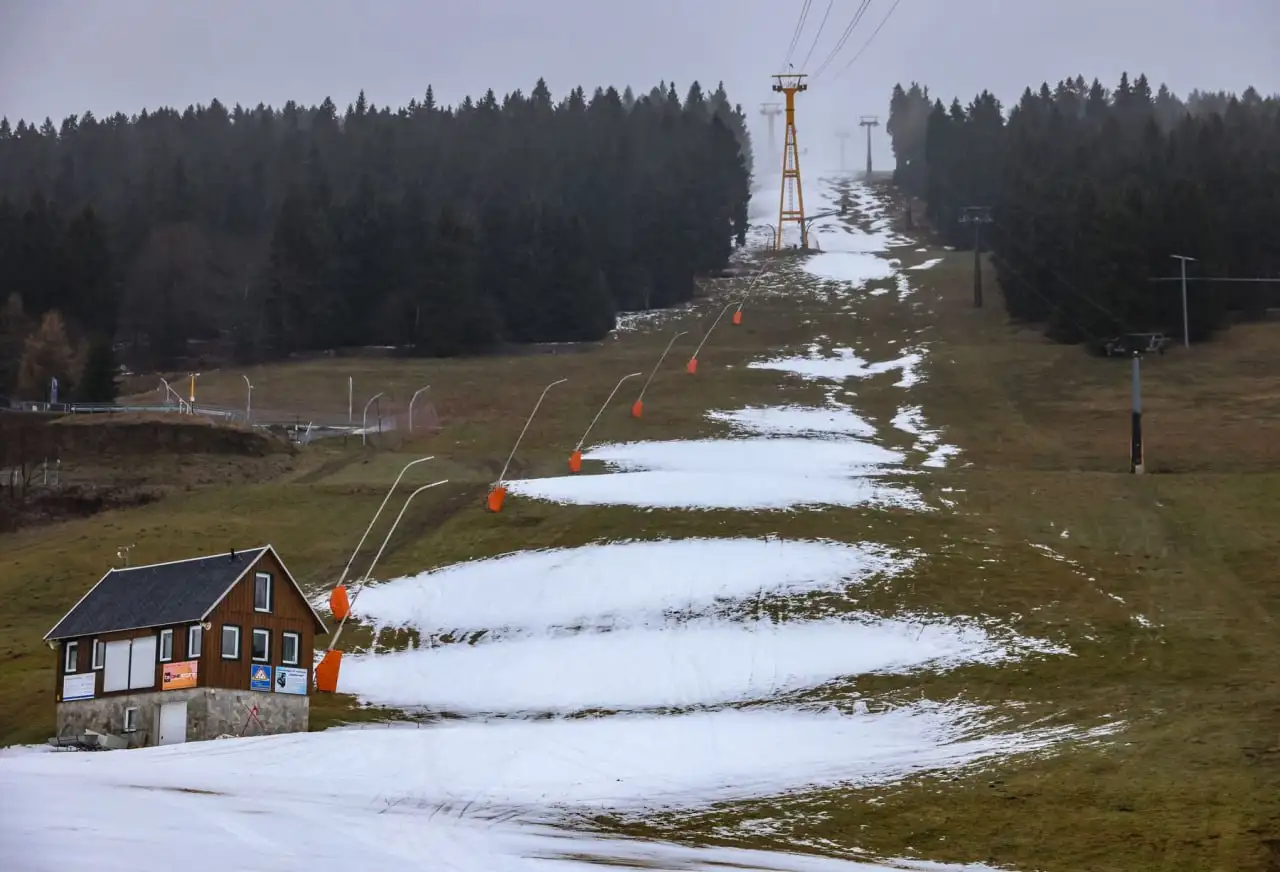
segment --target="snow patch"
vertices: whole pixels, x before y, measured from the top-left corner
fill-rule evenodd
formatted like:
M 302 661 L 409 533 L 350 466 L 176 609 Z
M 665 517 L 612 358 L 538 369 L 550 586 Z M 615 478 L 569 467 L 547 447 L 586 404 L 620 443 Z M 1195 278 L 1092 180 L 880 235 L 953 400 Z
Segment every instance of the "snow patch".
M 746 597 L 803 595 L 810 592 L 846 590 L 877 576 L 898 574 L 911 566 L 914 559 L 875 545 L 818 541 L 698 538 L 694 539 L 622 542 L 514 553 L 495 558 L 471 561 L 365 588 L 358 599 L 356 614 L 376 627 L 412 627 L 425 636 L 461 636 L 486 630 L 541 631 L 557 627 L 646 623 L 676 609 L 692 614 Z
M 713 411 L 706 414 L 709 419 L 728 424 L 735 429 L 755 434 L 797 436 L 817 436 L 850 435 L 865 438 L 875 437 L 877 431 L 875 427 L 848 407 L 838 408 L 808 407 L 795 405 L 766 407 L 749 407 L 734 411 Z

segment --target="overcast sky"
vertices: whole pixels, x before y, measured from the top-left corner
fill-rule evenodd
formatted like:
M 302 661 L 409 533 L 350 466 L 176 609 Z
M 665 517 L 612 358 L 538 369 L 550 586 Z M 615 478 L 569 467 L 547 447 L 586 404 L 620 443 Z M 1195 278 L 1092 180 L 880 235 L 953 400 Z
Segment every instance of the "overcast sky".
M 44 120 L 90 109 L 97 115 L 220 99 L 228 105 L 295 100 L 311 105 L 330 95 L 341 109 L 363 88 L 371 102 L 399 106 L 433 86 L 438 99 L 449 104 L 492 87 L 499 95 L 545 78 L 557 98 L 574 85 L 632 84 L 639 92 L 665 78 L 683 92 L 695 78 L 711 89 L 722 78 L 732 99 L 752 111 L 761 155 L 767 139 L 758 111 L 786 54 L 804 0 L 465 0 L 459 3 L 427 0 L 0 0 L 0 116 Z M 798 98 L 798 133 L 810 166 L 835 167 L 840 162 L 836 130 L 856 127 L 859 114 L 886 116 L 891 85 L 917 79 L 946 100 L 990 88 L 1006 103 L 1016 100 L 1024 85 L 1080 73 L 1112 84 L 1123 70 L 1144 72 L 1182 94 L 1193 88 L 1240 90 L 1252 83 L 1265 93 L 1280 92 L 1280 0 L 904 0 L 856 63 L 845 69 L 887 13 L 894 0 L 872 0 L 867 13 L 809 91 Z M 806 70 L 814 72 L 831 51 L 855 12 L 860 0 L 835 0 Z M 813 43 L 829 0 L 814 0 L 793 60 L 798 70 Z M 883 126 L 875 131 L 874 158 L 883 166 L 890 158 Z M 849 163 L 864 160 L 861 138 L 850 142 Z

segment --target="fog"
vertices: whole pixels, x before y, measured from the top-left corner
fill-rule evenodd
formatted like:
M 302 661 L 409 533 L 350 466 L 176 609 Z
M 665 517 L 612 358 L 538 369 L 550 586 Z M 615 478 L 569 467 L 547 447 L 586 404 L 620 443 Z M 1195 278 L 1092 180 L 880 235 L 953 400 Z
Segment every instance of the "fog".
M 343 108 L 362 88 L 373 103 L 401 105 L 433 85 L 437 99 L 450 104 L 491 87 L 498 93 L 530 88 L 541 75 L 558 98 L 574 85 L 612 84 L 646 90 L 660 80 L 675 82 L 682 96 L 693 79 L 712 89 L 719 79 L 753 117 L 759 172 L 766 171 L 767 136 L 759 105 L 780 98 L 770 91 L 771 74 L 781 71 L 804 0 L 650 0 L 644 4 L 593 0 L 470 0 L 462 5 L 395 0 L 366 3 L 315 0 L 10 0 L 0 4 L 0 115 L 38 121 L 90 110 L 99 115 L 165 105 L 183 107 L 216 97 L 229 105 L 298 101 L 312 105 L 329 95 Z M 848 163 L 859 167 L 866 159 L 860 115 L 878 115 L 883 125 L 873 130 L 873 160 L 884 168 L 892 159 L 884 126 L 892 84 L 917 79 L 946 101 L 989 88 L 1008 104 L 1028 85 L 1079 73 L 1113 84 L 1122 71 L 1141 72 L 1183 94 L 1191 88 L 1280 91 L 1280 4 L 1273 0 L 1069 0 L 902 0 L 873 41 L 867 42 L 894 0 L 873 0 L 838 52 L 827 59 L 860 5 L 860 0 L 812 0 L 791 63 L 822 71 L 798 100 L 797 124 L 806 167 L 837 168 L 841 160 L 837 131 L 849 129 Z

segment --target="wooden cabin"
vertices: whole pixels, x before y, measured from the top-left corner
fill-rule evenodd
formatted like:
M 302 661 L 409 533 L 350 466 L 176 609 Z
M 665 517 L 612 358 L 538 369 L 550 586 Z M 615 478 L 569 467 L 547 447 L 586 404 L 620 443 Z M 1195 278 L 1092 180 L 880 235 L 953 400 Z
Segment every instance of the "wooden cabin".
M 136 747 L 242 735 L 303 731 L 308 728 L 315 636 L 328 630 L 273 547 L 267 545 L 247 550 L 108 571 L 44 637 L 57 654 L 55 697 L 57 734 L 51 743 Z

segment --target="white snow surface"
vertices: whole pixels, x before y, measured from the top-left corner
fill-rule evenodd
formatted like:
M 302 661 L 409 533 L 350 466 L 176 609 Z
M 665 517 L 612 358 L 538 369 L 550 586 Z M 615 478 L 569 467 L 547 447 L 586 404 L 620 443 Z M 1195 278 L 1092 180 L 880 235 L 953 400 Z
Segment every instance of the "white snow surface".
M 809 407 L 794 405 L 766 407 L 749 407 L 732 411 L 712 411 L 707 414 L 709 419 L 725 423 L 738 430 L 754 434 L 819 437 L 846 435 L 870 439 L 878 433 L 875 427 L 848 407 L 834 405 L 826 407 Z
M 741 622 L 710 620 L 597 632 L 569 633 L 511 640 L 486 638 L 473 645 L 457 644 L 385 654 L 355 655 L 344 659 L 342 688 L 374 704 L 406 708 L 424 706 L 459 713 L 573 713 L 594 710 L 631 711 L 761 701 L 847 677 L 877 673 L 898 673 L 975 661 L 994 662 L 1007 654 L 978 627 L 955 623 L 918 623 L 861 616 L 862 620 L 768 621 Z
M 903 868 L 897 863 L 873 864 L 724 849 L 685 849 L 659 843 L 601 839 L 546 827 L 574 812 L 635 814 L 654 808 L 678 809 L 783 790 L 881 782 L 925 770 L 961 766 L 1005 753 L 1037 749 L 1065 737 L 1065 731 L 974 735 L 988 717 L 981 709 L 924 705 L 852 717 L 834 712 L 728 711 L 656 718 L 637 716 L 445 725 L 422 729 L 355 729 L 198 743 L 101 754 L 31 754 L 0 757 L 0 838 L 7 868 L 29 872 L 128 872 L 141 856 L 178 855 L 189 872 L 388 869 L 407 870 L 587 870 L 566 856 L 650 860 L 653 868 L 707 870 L 729 862 L 783 871 Z
M 561 626 L 629 626 L 645 623 L 674 610 L 701 615 L 721 604 L 763 596 L 790 596 L 855 587 L 878 575 L 893 575 L 912 565 L 912 557 L 896 555 L 881 546 L 820 541 L 695 538 L 691 539 L 622 542 L 514 553 L 491 559 L 471 561 L 365 588 L 356 602 L 356 614 L 374 627 L 412 627 L 425 636 L 469 634 L 485 630 L 540 632 Z
M 914 270 L 925 270 L 930 269 L 943 261 L 943 258 L 932 258 L 921 263 L 910 267 L 907 269 Z
M 605 444 L 583 453 L 584 460 L 604 460 L 615 472 L 511 481 L 506 483 L 509 493 L 556 502 L 586 505 L 625 505 L 652 508 L 775 510 L 824 505 L 853 506 L 864 504 L 922 509 L 926 506 L 914 489 L 895 483 L 873 481 L 866 477 L 887 472 L 904 458 L 902 454 L 868 442 L 776 438 L 716 439 Z
M 895 275 L 895 269 L 887 260 L 874 254 L 857 252 L 833 251 L 825 251 L 809 257 L 804 264 L 805 271 L 818 278 L 830 281 L 844 282 L 857 287 L 872 281 L 888 279 Z

